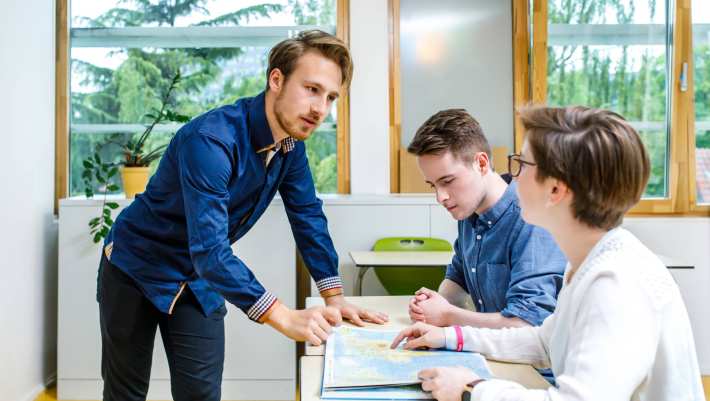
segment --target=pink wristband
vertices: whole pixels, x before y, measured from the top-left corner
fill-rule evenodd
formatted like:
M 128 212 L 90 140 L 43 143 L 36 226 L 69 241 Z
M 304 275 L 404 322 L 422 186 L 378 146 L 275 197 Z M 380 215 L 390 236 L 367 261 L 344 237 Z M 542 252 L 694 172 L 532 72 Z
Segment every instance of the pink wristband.
M 457 340 L 457 344 L 456 351 L 459 352 L 463 350 L 463 335 L 461 327 L 455 324 L 454 329 L 456 333 Z

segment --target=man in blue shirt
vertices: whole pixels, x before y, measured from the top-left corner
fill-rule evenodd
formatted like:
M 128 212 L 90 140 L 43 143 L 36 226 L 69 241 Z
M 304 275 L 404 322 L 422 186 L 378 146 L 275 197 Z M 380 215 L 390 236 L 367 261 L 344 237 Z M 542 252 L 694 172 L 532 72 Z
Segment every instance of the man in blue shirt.
M 225 299 L 240 308 L 252 320 L 269 325 L 294 340 L 322 344 L 332 327 L 345 318 L 361 326 L 363 320 L 383 324 L 388 316 L 355 307 L 344 300 L 337 268 L 338 260 L 308 166 L 304 142 L 326 117 L 342 88 L 348 87 L 353 70 L 349 51 L 339 39 L 320 31 L 307 31 L 274 46 L 269 56 L 267 90 L 254 98 L 245 98 L 197 117 L 177 131 L 145 192 L 120 214 L 106 240 L 100 268 L 97 292 L 102 336 L 102 376 L 104 380 L 104 400 L 146 400 L 156 327 L 160 328 L 170 367 L 172 393 L 175 400 L 220 400 L 224 356 L 224 331 Z M 292 311 L 265 290 L 246 265 L 233 254 L 231 246 L 255 224 L 277 192 L 281 195 L 298 248 L 327 306 Z M 263 252 L 279 244 L 264 243 Z
M 458 237 L 455 243 L 455 254 L 438 291 L 423 288 L 416 293 L 409 306 L 409 314 L 413 321 L 421 321 L 438 326 L 468 325 L 477 327 L 498 328 L 541 324 L 555 309 L 557 293 L 561 287 L 566 260 L 549 234 L 542 229 L 525 223 L 521 217 L 515 186 L 492 170 L 490 147 L 478 122 L 463 109 L 451 109 L 436 113 L 420 127 L 408 148 L 409 152 L 416 155 L 419 166 L 426 180 L 436 191 L 437 200 L 458 222 Z M 466 301 L 473 301 L 475 312 L 465 307 Z

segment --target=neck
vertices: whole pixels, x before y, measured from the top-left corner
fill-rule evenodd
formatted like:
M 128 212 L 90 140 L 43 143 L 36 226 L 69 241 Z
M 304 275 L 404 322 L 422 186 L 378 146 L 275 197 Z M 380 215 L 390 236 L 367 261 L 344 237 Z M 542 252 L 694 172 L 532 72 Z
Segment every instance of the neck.
M 586 258 L 592 249 L 608 231 L 599 228 L 591 227 L 578 221 L 570 215 L 565 219 L 558 219 L 562 222 L 554 227 L 548 229 L 563 253 L 564 253 L 570 264 L 570 271 L 568 272 L 567 281 L 569 282 Z
M 283 128 L 279 122 L 275 112 L 276 95 L 272 90 L 267 90 L 265 94 L 265 111 L 268 125 L 270 129 L 275 143 L 279 142 L 289 136 Z
M 496 173 L 491 171 L 483 177 L 484 183 L 486 190 L 483 200 L 476 210 L 476 214 L 480 215 L 484 213 L 499 201 L 503 196 L 509 185 Z

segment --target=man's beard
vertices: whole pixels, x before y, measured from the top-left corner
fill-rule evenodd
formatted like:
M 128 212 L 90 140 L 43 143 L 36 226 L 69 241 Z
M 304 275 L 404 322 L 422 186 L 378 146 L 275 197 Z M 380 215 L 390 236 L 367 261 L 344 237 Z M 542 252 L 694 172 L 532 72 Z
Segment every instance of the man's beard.
M 282 129 L 290 136 L 298 140 L 306 140 L 310 135 L 311 131 L 315 130 L 316 126 L 311 130 L 306 130 L 305 132 L 301 129 L 305 127 L 299 127 L 297 123 L 293 124 L 289 124 L 284 114 L 279 106 L 282 101 L 283 103 L 283 93 L 279 93 L 275 99 L 274 108 L 274 112 L 277 122 Z

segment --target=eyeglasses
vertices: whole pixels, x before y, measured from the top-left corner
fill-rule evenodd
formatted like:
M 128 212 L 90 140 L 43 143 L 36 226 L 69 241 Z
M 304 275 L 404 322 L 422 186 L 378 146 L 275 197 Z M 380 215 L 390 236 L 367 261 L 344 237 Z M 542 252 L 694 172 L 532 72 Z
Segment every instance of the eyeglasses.
M 527 165 L 534 166 L 537 164 L 536 163 L 530 162 L 522 159 L 521 154 L 510 154 L 507 156 L 508 160 L 508 170 L 509 174 L 513 177 L 518 177 L 522 170 L 523 165 Z

